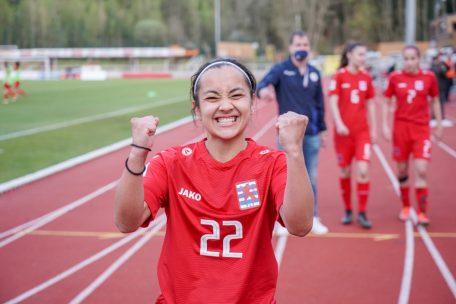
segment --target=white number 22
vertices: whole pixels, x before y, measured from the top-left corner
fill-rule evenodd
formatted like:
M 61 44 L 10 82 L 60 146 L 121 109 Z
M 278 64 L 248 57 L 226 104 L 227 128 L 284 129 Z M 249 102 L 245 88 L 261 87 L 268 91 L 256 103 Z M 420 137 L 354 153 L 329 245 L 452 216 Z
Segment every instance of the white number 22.
M 201 225 L 207 225 L 212 226 L 213 233 L 209 234 L 205 234 L 201 237 L 200 244 L 200 255 L 205 256 L 220 257 L 220 252 L 208 250 L 208 240 L 220 240 L 220 228 L 219 223 L 213 220 L 201 219 Z M 238 221 L 222 221 L 223 226 L 234 226 L 236 230 L 235 234 L 226 235 L 223 240 L 223 244 L 222 257 L 235 258 L 242 258 L 243 254 L 240 252 L 230 252 L 230 241 L 236 239 L 242 239 L 243 235 L 242 224 Z

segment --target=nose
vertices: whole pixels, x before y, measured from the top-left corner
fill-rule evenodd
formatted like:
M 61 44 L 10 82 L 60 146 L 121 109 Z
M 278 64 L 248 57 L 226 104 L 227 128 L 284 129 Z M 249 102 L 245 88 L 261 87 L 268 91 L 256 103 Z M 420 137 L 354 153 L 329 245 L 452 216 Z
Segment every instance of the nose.
M 226 97 L 226 96 L 222 98 L 219 108 L 219 110 L 224 111 L 229 111 L 233 109 L 233 105 L 231 101 L 228 97 Z

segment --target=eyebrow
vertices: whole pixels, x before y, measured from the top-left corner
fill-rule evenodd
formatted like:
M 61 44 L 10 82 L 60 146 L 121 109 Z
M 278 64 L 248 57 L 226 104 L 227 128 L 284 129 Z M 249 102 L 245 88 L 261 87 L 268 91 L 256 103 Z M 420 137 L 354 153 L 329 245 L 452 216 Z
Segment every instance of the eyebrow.
M 217 91 L 215 90 L 207 90 L 209 91 L 205 91 L 204 90 L 203 95 L 214 93 L 213 94 L 219 95 L 221 94 Z M 230 94 L 236 91 L 243 91 L 243 88 L 241 87 L 236 87 L 232 89 L 228 92 Z

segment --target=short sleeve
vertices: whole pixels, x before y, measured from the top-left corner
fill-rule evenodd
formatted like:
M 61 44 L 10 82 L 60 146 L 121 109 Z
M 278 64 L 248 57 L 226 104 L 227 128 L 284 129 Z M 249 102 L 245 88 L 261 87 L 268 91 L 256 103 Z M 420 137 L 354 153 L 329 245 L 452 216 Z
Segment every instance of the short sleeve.
M 371 99 L 375 97 L 375 91 L 373 83 L 372 77 L 369 76 L 368 84 L 368 88 L 366 97 L 367 99 Z
M 147 227 L 150 221 L 154 219 L 160 208 L 165 206 L 167 201 L 168 185 L 168 176 L 163 156 L 159 153 L 151 159 L 147 166 L 146 172 L 143 178 L 144 194 L 144 199 L 149 208 L 151 213 L 151 217 L 145 221 L 142 225 L 142 227 Z
M 439 95 L 439 90 L 437 80 L 435 75 L 434 74 L 430 74 L 431 82 L 430 86 L 430 90 L 429 94 L 431 97 L 435 97 Z
M 286 186 L 287 170 L 286 155 L 281 151 L 279 155 L 275 161 L 273 171 L 271 183 L 271 193 L 275 208 L 276 214 L 276 219 L 281 225 L 285 226 L 281 217 L 280 216 L 280 209 L 284 201 L 284 195 Z
M 339 96 L 340 90 L 340 80 L 339 73 L 335 73 L 331 79 L 329 84 L 328 95 L 335 95 Z
M 383 93 L 384 96 L 388 98 L 391 98 L 393 96 L 394 92 L 394 88 L 393 77 L 390 76 L 388 79 L 387 85 L 385 91 Z

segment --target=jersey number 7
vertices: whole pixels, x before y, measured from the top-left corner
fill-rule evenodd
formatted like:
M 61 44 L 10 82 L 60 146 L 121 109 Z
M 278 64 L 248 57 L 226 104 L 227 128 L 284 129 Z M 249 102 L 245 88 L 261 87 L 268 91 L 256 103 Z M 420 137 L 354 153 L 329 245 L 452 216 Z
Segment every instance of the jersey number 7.
M 220 228 L 219 223 L 213 220 L 201 219 L 201 225 L 208 225 L 213 227 L 213 233 L 205 234 L 201 237 L 200 244 L 200 255 L 204 256 L 219 257 L 221 252 L 211 251 L 208 250 L 208 240 L 220 240 Z M 238 221 L 232 221 L 223 221 L 222 224 L 224 226 L 234 226 L 236 230 L 234 234 L 229 234 L 224 237 L 223 242 L 222 257 L 233 258 L 242 258 L 243 254 L 240 252 L 230 252 L 230 241 L 234 239 L 243 239 L 243 233 L 242 224 Z

